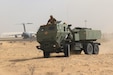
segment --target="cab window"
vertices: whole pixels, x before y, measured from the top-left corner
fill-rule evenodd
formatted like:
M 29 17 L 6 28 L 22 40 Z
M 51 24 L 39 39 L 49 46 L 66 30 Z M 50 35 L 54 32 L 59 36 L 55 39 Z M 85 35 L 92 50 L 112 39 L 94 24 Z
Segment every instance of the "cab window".
M 56 28 L 54 27 L 49 27 L 49 30 L 54 30 Z
M 41 32 L 45 31 L 45 28 L 40 28 L 40 31 L 43 31 Z

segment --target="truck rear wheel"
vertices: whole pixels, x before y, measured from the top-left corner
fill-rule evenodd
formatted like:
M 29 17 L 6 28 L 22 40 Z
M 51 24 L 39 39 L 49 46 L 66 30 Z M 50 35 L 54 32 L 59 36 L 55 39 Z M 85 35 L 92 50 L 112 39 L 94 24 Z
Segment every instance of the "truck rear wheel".
M 70 45 L 69 44 L 65 44 L 64 47 L 64 55 L 65 57 L 69 57 L 70 55 Z
M 93 54 L 98 54 L 99 52 L 99 48 L 98 44 L 94 44 L 94 49 Z
M 93 54 L 93 45 L 90 43 L 88 43 L 85 47 L 84 51 L 85 53 L 86 54 L 90 54 L 88 55 Z
M 44 58 L 49 58 L 50 57 L 50 53 L 48 52 L 43 52 Z

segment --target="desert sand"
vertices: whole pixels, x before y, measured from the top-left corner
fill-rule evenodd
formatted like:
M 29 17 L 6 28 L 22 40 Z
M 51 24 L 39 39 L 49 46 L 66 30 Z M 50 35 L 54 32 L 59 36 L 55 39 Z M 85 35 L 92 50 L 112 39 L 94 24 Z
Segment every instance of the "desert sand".
M 101 43 L 100 49 L 100 53 L 97 55 L 86 55 L 83 53 L 80 55 L 71 55 L 71 56 L 67 58 L 68 57 L 63 57 L 63 55 L 62 53 L 58 54 L 51 54 L 51 58 L 43 58 L 43 56 L 42 51 L 36 49 L 36 46 L 39 45 L 36 41 L 31 42 L 29 41 L 0 41 L 0 75 L 113 75 L 113 40 L 107 39 L 102 39 L 98 41 L 102 42 Z

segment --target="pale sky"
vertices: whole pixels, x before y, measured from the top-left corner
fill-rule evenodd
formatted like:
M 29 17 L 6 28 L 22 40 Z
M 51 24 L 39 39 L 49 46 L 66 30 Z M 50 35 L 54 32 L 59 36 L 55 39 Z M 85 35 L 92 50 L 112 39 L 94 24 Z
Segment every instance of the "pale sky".
M 85 27 L 85 22 L 83 21 L 87 20 L 86 26 L 90 28 L 102 30 L 102 32 L 112 32 L 113 34 L 113 0 L 0 0 L 0 33 L 7 32 L 21 32 L 23 31 L 23 27 L 22 27 L 21 23 L 34 23 L 30 25 L 26 25 L 27 31 L 32 31 L 36 32 L 40 25 L 46 24 L 48 19 L 49 19 L 49 16 L 52 15 L 58 20 L 62 20 L 62 21 L 73 25 L 73 27 Z

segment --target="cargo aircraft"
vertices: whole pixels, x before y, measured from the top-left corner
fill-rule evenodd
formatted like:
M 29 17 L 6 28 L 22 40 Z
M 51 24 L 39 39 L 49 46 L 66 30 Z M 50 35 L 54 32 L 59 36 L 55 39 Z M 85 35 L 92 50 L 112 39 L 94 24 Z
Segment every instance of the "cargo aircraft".
M 36 33 L 34 32 L 27 32 L 26 30 L 26 26 L 24 25 L 29 24 L 34 24 L 32 23 L 22 23 L 24 30 L 23 32 L 13 32 L 3 33 L 2 36 L 7 37 L 13 37 L 18 38 L 22 37 L 24 39 L 31 39 L 36 37 Z
M 26 32 L 26 30 L 25 23 L 23 23 L 22 23 L 24 30 L 24 32 L 22 34 L 23 39 L 32 38 L 34 38 L 36 33 L 32 32 Z M 32 23 L 26 23 L 27 24 L 34 24 Z

